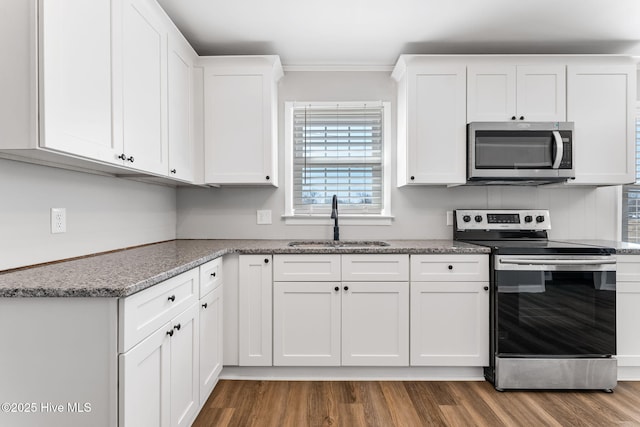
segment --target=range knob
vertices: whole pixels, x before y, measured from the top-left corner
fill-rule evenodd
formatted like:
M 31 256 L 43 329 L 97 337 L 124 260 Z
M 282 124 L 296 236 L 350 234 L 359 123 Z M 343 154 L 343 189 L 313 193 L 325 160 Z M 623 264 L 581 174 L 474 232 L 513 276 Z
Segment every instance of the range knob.
M 475 219 L 475 221 L 479 223 L 480 222 L 482 222 L 482 218 L 483 219 L 481 215 L 476 215 L 474 219 Z
M 536 216 L 536 221 L 537 223 L 541 223 L 544 222 L 545 218 L 543 215 L 540 215 Z
M 533 221 L 533 217 L 530 215 L 526 215 L 524 218 L 525 223 L 531 223 Z
M 464 215 L 462 219 L 463 219 L 463 221 L 468 223 L 469 222 L 471 221 L 471 216 L 469 215 Z

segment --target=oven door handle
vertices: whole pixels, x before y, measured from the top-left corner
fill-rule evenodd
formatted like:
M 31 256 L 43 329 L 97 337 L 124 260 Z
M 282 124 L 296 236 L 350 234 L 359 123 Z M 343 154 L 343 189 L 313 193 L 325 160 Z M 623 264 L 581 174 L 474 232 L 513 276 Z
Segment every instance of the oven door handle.
M 503 264 L 526 265 L 597 265 L 616 264 L 616 259 L 572 259 L 568 260 L 562 259 L 528 259 L 521 258 L 517 259 L 501 259 L 499 262 Z

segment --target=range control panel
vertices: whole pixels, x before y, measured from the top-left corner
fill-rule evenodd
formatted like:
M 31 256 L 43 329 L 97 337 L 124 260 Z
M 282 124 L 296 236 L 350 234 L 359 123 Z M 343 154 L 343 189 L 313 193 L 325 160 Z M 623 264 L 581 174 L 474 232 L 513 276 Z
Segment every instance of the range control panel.
M 529 210 L 499 209 L 497 210 L 454 210 L 455 224 L 456 230 L 534 230 L 539 231 L 551 229 L 549 210 Z

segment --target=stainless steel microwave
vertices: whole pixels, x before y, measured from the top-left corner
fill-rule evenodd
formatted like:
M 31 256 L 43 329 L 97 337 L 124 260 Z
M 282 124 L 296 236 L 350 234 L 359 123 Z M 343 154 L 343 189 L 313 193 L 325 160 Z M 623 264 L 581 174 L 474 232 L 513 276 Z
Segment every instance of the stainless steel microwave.
M 467 125 L 468 135 L 468 183 L 519 184 L 535 184 L 565 181 L 575 177 L 573 134 L 574 126 L 573 122 L 472 122 Z

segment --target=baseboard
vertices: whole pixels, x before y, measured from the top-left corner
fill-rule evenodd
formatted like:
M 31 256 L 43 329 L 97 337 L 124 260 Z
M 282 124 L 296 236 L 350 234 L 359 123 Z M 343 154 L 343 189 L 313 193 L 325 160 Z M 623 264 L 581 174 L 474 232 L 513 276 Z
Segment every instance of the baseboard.
M 479 367 L 270 367 L 251 367 L 225 366 L 220 375 L 220 379 L 231 380 L 297 380 L 301 381 L 320 380 L 340 380 L 361 381 L 384 380 L 407 381 L 484 381 L 483 368 Z

